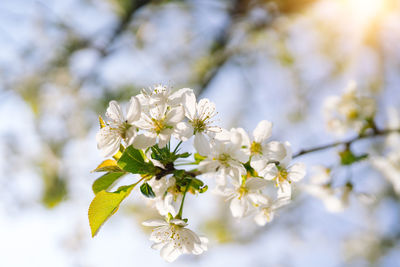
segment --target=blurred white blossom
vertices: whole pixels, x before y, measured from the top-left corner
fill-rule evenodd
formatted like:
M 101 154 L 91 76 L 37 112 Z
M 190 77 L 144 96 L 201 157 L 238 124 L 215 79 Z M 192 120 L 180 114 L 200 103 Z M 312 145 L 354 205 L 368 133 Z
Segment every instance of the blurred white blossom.
M 344 92 L 340 97 L 336 96 L 331 96 L 326 99 L 324 105 L 324 112 L 327 124 L 327 129 L 332 132 L 339 135 L 345 134 L 348 131 L 355 131 L 359 133 L 367 126 L 373 118 L 376 112 L 376 103 L 373 98 L 363 95 L 357 88 L 357 84 L 353 81 L 349 83 Z
M 267 204 L 261 205 L 258 209 L 257 213 L 254 217 L 255 222 L 260 226 L 263 226 L 272 221 L 275 215 L 275 212 L 280 208 L 290 203 L 290 199 L 285 197 L 283 198 L 279 198 L 274 201 L 269 200 Z

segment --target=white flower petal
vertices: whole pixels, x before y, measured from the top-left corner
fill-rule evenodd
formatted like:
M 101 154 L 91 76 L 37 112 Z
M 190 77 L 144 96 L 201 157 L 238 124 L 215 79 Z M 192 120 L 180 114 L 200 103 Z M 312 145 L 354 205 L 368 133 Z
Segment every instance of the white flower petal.
M 176 126 L 175 128 L 174 135 L 177 139 L 184 141 L 186 141 L 192 136 L 194 131 L 193 127 L 189 124 L 185 122 L 179 122 Z
M 283 143 L 286 151 L 286 155 L 283 160 L 280 161 L 281 165 L 281 166 L 286 168 L 290 163 L 292 159 L 292 151 L 290 143 L 286 141 L 286 142 Z
M 180 104 L 184 101 L 183 99 L 187 93 L 188 94 L 193 93 L 193 90 L 189 88 L 183 88 L 181 89 L 180 89 L 171 94 L 168 98 L 169 103 L 171 106 L 175 106 Z
M 125 140 L 128 146 L 132 144 L 135 137 L 136 137 L 137 131 L 136 127 L 132 126 L 127 130 L 126 129 L 125 136 Z
M 294 181 L 292 182 L 297 182 L 304 178 L 304 177 L 306 173 L 306 168 L 304 163 L 295 163 L 295 164 L 288 168 L 288 176 L 289 180 Z
M 159 139 L 158 145 L 160 148 L 164 148 L 167 144 L 169 142 L 171 135 L 169 134 L 165 134 L 163 133 L 158 135 Z
M 211 148 L 210 143 L 207 139 L 203 133 L 196 133 L 194 139 L 194 146 L 196 150 L 200 155 L 205 156 L 209 155 L 211 152 Z
M 246 188 L 253 191 L 262 189 L 268 185 L 268 181 L 265 180 L 265 179 L 253 177 L 248 179 L 247 178 L 246 184 Z
M 278 198 L 291 198 L 291 187 L 290 183 L 289 183 L 285 181 L 285 182 L 280 183 L 278 187 L 278 191 L 277 194 Z
M 276 141 L 272 141 L 263 146 L 263 156 L 270 161 L 275 161 L 279 162 L 283 160 L 286 156 L 287 155 L 287 151 L 285 147 L 281 142 Z
M 168 262 L 172 262 L 176 260 L 182 253 L 178 248 L 177 250 L 174 246 L 174 242 L 173 244 L 172 242 L 167 244 L 160 250 L 160 254 L 162 258 Z
M 278 170 L 275 164 L 273 163 L 269 163 L 265 168 L 265 169 L 259 171 L 258 174 L 262 177 L 263 177 L 267 180 L 271 180 L 275 178 L 278 174 Z
M 127 119 L 128 123 L 132 124 L 133 122 L 138 120 L 140 118 L 141 114 L 141 107 L 139 101 L 135 96 L 131 97 L 130 102 L 127 113 Z
M 109 102 L 109 105 L 106 111 L 106 117 L 110 119 L 112 122 L 113 123 L 120 123 L 124 121 L 124 117 L 120 107 L 117 101 L 113 100 Z
M 254 168 L 257 173 L 258 173 L 262 170 L 265 169 L 268 163 L 268 160 L 264 157 L 260 155 L 254 155 L 251 159 L 250 164 L 252 168 Z
M 122 138 L 114 131 L 108 126 L 101 128 L 100 130 L 96 135 L 97 146 L 100 150 L 102 155 L 105 157 L 109 157 L 114 155 L 119 151 L 120 145 Z
M 194 120 L 197 116 L 197 105 L 196 98 L 195 94 L 191 91 L 183 95 L 183 104 L 185 109 L 185 113 L 186 117 L 190 120 Z
M 248 193 L 247 196 L 251 201 L 252 202 L 257 205 L 265 205 L 269 203 L 269 198 L 259 193 Z
M 245 198 L 241 197 L 243 198 L 235 198 L 231 200 L 230 205 L 230 209 L 233 217 L 238 218 L 242 218 L 245 214 L 248 208 L 248 204 Z
M 176 124 L 184 119 L 184 110 L 182 106 L 176 106 L 178 107 L 171 108 L 171 110 L 167 112 L 165 120 L 168 125 L 172 124 Z
M 253 133 L 254 138 L 255 142 L 260 143 L 261 143 L 266 140 L 271 136 L 272 128 L 272 123 L 268 121 L 264 120 L 262 121 L 260 121 L 254 130 Z
M 259 211 L 261 212 L 258 212 L 254 218 L 254 219 L 257 224 L 257 225 L 261 226 L 265 226 L 268 222 L 268 220 L 267 215 L 266 217 L 263 211 Z
M 249 153 L 248 155 L 245 151 L 241 150 L 237 150 L 235 154 L 234 153 L 234 158 L 240 162 L 242 163 L 246 163 L 249 159 Z
M 156 144 L 156 134 L 148 132 L 147 132 L 143 134 L 139 134 L 133 141 L 132 144 L 134 148 L 139 149 L 146 149 Z
M 166 221 L 158 219 L 154 219 L 152 220 L 147 220 L 143 222 L 142 223 L 143 226 L 155 227 L 160 226 L 164 226 L 169 224 Z
M 206 237 L 201 236 L 199 237 L 201 242 L 200 244 L 195 243 L 194 246 L 194 250 L 193 248 L 192 254 L 197 255 L 198 255 L 202 253 L 208 249 L 207 246 L 209 241 L 208 240 Z

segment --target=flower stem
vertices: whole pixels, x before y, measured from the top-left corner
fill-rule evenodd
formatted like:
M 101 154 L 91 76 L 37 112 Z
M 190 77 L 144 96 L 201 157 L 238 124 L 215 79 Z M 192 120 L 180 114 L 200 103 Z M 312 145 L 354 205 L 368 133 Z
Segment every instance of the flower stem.
M 190 181 L 186 187 L 184 193 L 181 203 L 179 211 L 177 215 L 176 216 L 177 219 L 182 219 L 182 217 L 183 207 L 186 195 L 192 181 L 191 179 Z

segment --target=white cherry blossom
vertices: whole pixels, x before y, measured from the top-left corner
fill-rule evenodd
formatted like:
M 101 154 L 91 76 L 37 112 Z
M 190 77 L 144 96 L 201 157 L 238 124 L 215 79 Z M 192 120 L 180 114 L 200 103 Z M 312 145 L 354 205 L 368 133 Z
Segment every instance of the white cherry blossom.
M 237 218 L 241 218 L 247 215 L 250 210 L 254 207 L 268 203 L 268 198 L 261 193 L 261 190 L 267 186 L 268 182 L 261 178 L 257 178 L 251 177 L 241 183 L 235 180 L 232 180 L 233 187 L 225 188 L 221 191 L 215 192 L 228 197 L 227 200 L 231 200 L 230 203 L 230 209 L 233 217 Z
M 372 119 L 376 111 L 376 103 L 374 99 L 370 97 L 362 95 L 357 89 L 357 86 L 355 82 L 350 82 L 342 96 L 331 96 L 326 99 L 324 105 L 324 111 L 327 122 L 327 126 L 328 130 L 336 134 L 340 135 L 345 133 L 349 130 L 353 130 L 359 133 L 366 124 L 368 120 Z
M 150 236 L 150 240 L 154 242 L 151 248 L 159 250 L 162 258 L 169 262 L 174 262 L 181 254 L 191 254 L 198 255 L 207 250 L 208 239 L 204 237 L 200 237 L 190 229 L 186 228 L 187 224 L 185 221 L 177 219 L 173 219 L 168 222 L 163 220 L 151 220 L 141 223 L 145 226 L 155 227 Z
M 179 137 L 178 133 L 177 124 L 183 120 L 184 116 L 184 108 L 180 105 L 172 107 L 160 105 L 151 107 L 147 113 L 143 112 L 140 120 L 136 124 L 140 129 L 144 130 L 144 133 L 138 135 L 133 142 L 133 146 L 138 149 L 145 149 L 152 146 L 156 144 L 158 138 L 158 145 L 161 149 L 168 143 L 170 139 L 173 134 Z
M 387 181 L 391 183 L 395 192 L 399 195 L 400 195 L 400 152 L 399 150 L 396 150 L 389 152 L 387 156 L 385 157 L 379 156 L 375 156 L 370 159 L 370 161 L 374 167 L 380 171 L 387 180 Z
M 147 182 L 151 186 L 156 197 L 149 200 L 156 208 L 160 215 L 165 216 L 169 213 L 173 216 L 177 215 L 179 208 L 183 195 L 181 192 L 176 190 L 175 183 L 176 182 L 174 177 L 165 177 L 158 180 L 154 178 Z
M 284 145 L 285 145 L 286 153 L 286 157 L 278 164 L 274 163 L 270 163 L 265 166 L 262 170 L 261 168 L 258 174 L 268 180 L 274 180 L 278 189 L 278 197 L 291 197 L 291 182 L 297 182 L 304 178 L 306 171 L 304 163 L 297 163 L 290 165 L 292 158 L 292 154 L 290 145 L 287 141 Z
M 278 199 L 274 201 L 270 201 L 269 203 L 260 206 L 254 218 L 255 222 L 260 226 L 263 226 L 272 221 L 274 217 L 276 211 L 280 208 L 290 203 L 290 199 L 288 198 L 278 198 Z
M 342 188 L 333 188 L 328 184 L 324 185 L 308 184 L 303 186 L 303 190 L 309 194 L 321 200 L 326 210 L 333 213 L 342 212 L 345 208 L 347 204 L 342 200 L 346 200 L 346 198 L 341 198 L 340 195 Z
M 242 144 L 246 149 L 247 153 L 252 156 L 251 157 L 250 165 L 258 172 L 265 168 L 268 163 L 274 162 L 278 162 L 284 159 L 286 155 L 286 151 L 285 146 L 281 143 L 276 141 L 272 141 L 268 142 L 266 141 L 271 137 L 272 131 L 272 123 L 268 121 L 264 120 L 259 122 L 253 132 L 253 137 L 254 138 L 250 139 L 247 133 L 241 128 L 236 129 L 242 136 L 243 143 Z
M 137 129 L 135 124 L 140 117 L 141 113 L 141 107 L 139 102 L 136 97 L 132 97 L 129 104 L 126 115 L 126 117 L 122 111 L 118 103 L 114 100 L 110 102 L 106 112 L 107 124 L 106 126 L 100 129 L 96 136 L 97 145 L 101 152 L 104 157 L 108 157 L 112 156 L 118 152 L 120 147 L 121 142 L 124 141 L 128 145 L 132 144 L 135 138 Z
M 199 170 L 205 173 L 209 172 L 216 173 L 218 177 L 222 177 L 225 179 L 218 179 L 223 185 L 227 176 L 230 176 L 235 179 L 239 181 L 242 175 L 246 174 L 246 168 L 242 165 L 248 161 L 249 157 L 242 149 L 242 138 L 240 134 L 236 132 L 232 131 L 228 133 L 229 138 L 225 139 L 219 139 L 217 136 L 211 146 L 210 152 L 206 159 L 200 162 L 199 166 Z
M 302 188 L 305 192 L 321 200 L 323 203 L 327 211 L 334 213 L 344 211 L 345 205 L 342 200 L 339 196 L 341 188 L 333 188 L 331 184 L 331 170 L 323 166 L 314 166 L 312 169 L 313 173 L 310 178 L 310 182 L 307 184 L 303 184 Z
M 187 93 L 193 90 L 189 88 L 183 88 L 177 91 L 173 91 L 166 86 L 162 85 L 158 85 L 153 88 L 143 89 L 137 96 L 145 112 L 155 107 L 165 107 L 170 106 L 172 107 L 181 105 L 183 100 L 182 97 Z
M 184 107 L 185 109 L 185 114 L 188 119 L 188 129 L 187 129 L 189 136 L 194 135 L 194 147 L 198 153 L 204 156 L 210 154 L 210 138 L 212 138 L 215 133 L 220 131 L 219 127 L 214 126 L 210 125 L 213 123 L 211 120 L 216 114 L 215 104 L 211 102 L 206 98 L 202 99 L 197 103 L 195 95 L 192 90 L 183 96 Z

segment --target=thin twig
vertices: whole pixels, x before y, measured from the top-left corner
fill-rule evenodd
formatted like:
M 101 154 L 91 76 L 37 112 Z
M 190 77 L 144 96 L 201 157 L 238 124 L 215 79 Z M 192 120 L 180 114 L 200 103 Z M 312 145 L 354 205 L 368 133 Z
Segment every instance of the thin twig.
M 294 158 L 307 154 L 315 152 L 332 148 L 338 146 L 342 145 L 349 146 L 353 143 L 360 140 L 364 139 L 373 138 L 380 136 L 384 136 L 394 132 L 400 133 L 400 129 L 387 129 L 381 130 L 375 129 L 372 133 L 360 135 L 346 141 L 340 141 L 318 146 L 308 149 L 304 149 L 293 155 L 293 159 Z

